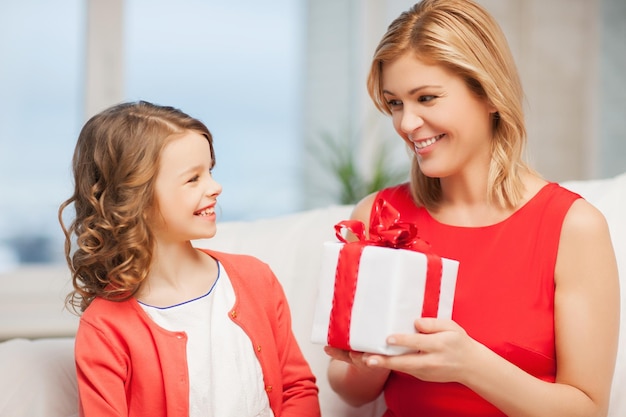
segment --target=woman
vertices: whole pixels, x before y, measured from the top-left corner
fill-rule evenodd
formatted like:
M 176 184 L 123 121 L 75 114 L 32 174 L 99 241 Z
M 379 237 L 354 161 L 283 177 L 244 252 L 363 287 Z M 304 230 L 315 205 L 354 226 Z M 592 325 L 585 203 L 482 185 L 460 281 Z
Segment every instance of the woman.
M 493 18 L 479 5 L 469 0 L 424 0 L 396 18 L 377 47 L 368 79 L 368 90 L 377 108 L 391 117 L 396 131 L 412 151 L 412 170 L 410 182 L 370 195 L 357 204 L 352 217 L 368 224 L 374 201 L 382 197 L 401 212 L 401 220 L 416 223 L 420 235 L 441 256 L 460 261 L 452 320 L 415 318 L 415 333 L 390 335 L 387 343 L 410 348 L 412 353 L 391 357 L 325 348 L 331 359 L 328 375 L 332 388 L 353 406 L 370 402 L 384 392 L 387 408 L 385 416 L 606 416 L 618 341 L 619 301 L 617 267 L 607 225 L 601 213 L 579 196 L 538 176 L 522 159 L 526 138 L 522 106 L 523 94 L 517 71 L 503 33 Z

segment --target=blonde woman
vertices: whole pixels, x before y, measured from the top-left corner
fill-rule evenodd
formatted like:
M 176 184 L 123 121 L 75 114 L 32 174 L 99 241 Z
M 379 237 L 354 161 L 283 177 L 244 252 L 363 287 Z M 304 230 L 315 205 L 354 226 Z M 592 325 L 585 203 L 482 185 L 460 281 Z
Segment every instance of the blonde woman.
M 376 106 L 391 117 L 394 128 L 412 152 L 411 182 L 383 190 L 367 197 L 354 208 L 353 217 L 368 224 L 374 200 L 382 197 L 401 211 L 402 220 L 416 223 L 420 235 L 439 255 L 460 261 L 452 320 L 415 318 L 415 333 L 390 335 L 387 343 L 410 348 L 412 353 L 391 357 L 325 348 L 331 359 L 328 374 L 331 387 L 353 406 L 368 403 L 384 393 L 387 408 L 384 417 L 435 416 L 568 416 L 606 416 L 618 341 L 619 295 L 616 262 L 606 222 L 600 212 L 578 195 L 540 177 L 522 160 L 526 138 L 522 107 L 523 93 L 515 66 L 504 36 L 495 20 L 479 5 L 469 0 L 424 0 L 399 16 L 389 27 L 376 50 L 368 79 L 368 90 Z

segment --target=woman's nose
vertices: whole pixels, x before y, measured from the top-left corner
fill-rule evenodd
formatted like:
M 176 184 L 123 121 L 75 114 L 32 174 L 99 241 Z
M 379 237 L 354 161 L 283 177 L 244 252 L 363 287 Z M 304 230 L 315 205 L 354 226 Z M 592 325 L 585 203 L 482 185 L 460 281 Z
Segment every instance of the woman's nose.
M 402 131 L 403 132 L 408 135 L 423 125 L 424 121 L 420 115 L 416 112 L 409 109 L 407 109 L 402 113 L 399 126 Z

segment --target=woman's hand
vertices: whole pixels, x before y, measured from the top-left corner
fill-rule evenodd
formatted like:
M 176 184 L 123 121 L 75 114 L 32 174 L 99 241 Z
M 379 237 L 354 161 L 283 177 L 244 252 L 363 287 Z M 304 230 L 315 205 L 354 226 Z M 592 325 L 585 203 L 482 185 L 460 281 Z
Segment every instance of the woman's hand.
M 327 354 L 332 358 L 328 370 L 328 378 L 331 388 L 341 397 L 347 402 L 353 406 L 357 407 L 375 400 L 382 392 L 385 383 L 391 370 L 381 367 L 371 367 L 366 364 L 363 352 L 349 351 L 327 346 L 323 348 Z
M 329 346 L 325 346 L 324 349 L 325 353 L 333 359 L 345 362 L 358 368 L 365 370 L 367 367 L 363 358 L 364 352 L 350 351 L 341 349 Z
M 355 372 L 364 377 L 370 378 L 375 376 L 379 376 L 379 379 L 386 379 L 390 371 L 380 367 L 372 367 L 367 364 L 365 360 L 366 354 L 362 352 L 354 351 L 349 351 L 329 346 L 325 346 L 324 351 L 334 360 L 340 361 L 352 366 L 353 368 L 351 372 Z
M 463 328 L 453 321 L 430 318 L 420 318 L 415 321 L 416 334 L 399 334 L 391 335 L 387 340 L 389 345 L 407 347 L 411 352 L 400 355 L 392 356 L 373 354 L 364 354 L 359 357 L 369 368 L 383 368 L 408 374 L 425 381 L 436 382 L 463 382 L 462 379 L 467 376 L 465 371 L 472 362 L 471 355 L 478 343 L 469 337 Z

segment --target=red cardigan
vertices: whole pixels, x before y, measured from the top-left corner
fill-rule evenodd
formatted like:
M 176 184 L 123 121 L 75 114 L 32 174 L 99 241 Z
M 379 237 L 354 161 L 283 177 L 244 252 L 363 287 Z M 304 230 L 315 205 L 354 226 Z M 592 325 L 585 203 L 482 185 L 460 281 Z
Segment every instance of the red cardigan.
M 134 298 L 121 302 L 108 301 L 97 297 L 82 315 L 76 337 L 75 350 L 81 416 L 176 417 L 189 417 L 189 385 L 186 361 L 186 334 L 182 332 L 170 332 L 156 325 L 148 316 Z M 221 262 L 231 280 L 236 296 L 236 302 L 228 316 L 248 334 L 262 368 L 269 402 L 275 417 L 320 417 L 318 390 L 314 377 L 292 333 L 289 307 L 282 288 L 268 265 L 251 256 L 228 254 L 205 250 L 209 254 Z

